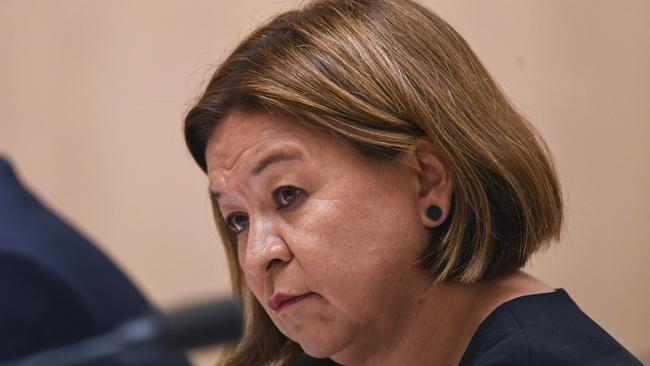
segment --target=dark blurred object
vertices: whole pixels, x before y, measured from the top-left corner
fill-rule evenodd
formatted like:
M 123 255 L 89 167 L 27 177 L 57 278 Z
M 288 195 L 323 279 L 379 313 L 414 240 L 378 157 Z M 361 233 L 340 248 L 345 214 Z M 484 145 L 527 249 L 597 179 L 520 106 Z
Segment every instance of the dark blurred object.
M 242 329 L 242 314 L 240 306 L 231 300 L 208 303 L 186 308 L 164 315 L 152 316 L 131 320 L 110 333 L 88 339 L 72 345 L 43 352 L 22 359 L 7 363 L 0 363 L 0 366 L 82 366 L 110 360 L 120 359 L 125 365 L 140 365 L 150 354 L 169 354 L 173 352 L 209 345 L 235 341 L 241 337 Z
M 7 161 L 0 157 L 0 295 L 3 299 L 0 303 L 0 360 L 10 360 L 48 349 L 74 343 L 86 338 L 108 332 L 126 320 L 154 313 L 152 307 L 123 273 L 103 254 L 78 232 L 48 209 L 20 183 Z M 153 354 L 150 361 L 141 364 L 184 366 L 189 364 L 183 355 L 179 354 L 172 357 L 158 358 Z

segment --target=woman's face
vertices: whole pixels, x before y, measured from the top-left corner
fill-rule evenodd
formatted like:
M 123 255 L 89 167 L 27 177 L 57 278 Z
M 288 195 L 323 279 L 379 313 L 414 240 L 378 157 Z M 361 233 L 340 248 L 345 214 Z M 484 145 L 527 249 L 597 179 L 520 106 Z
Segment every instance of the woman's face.
M 396 161 L 375 163 L 362 160 L 348 148 L 322 132 L 316 132 L 288 119 L 279 118 L 265 113 L 248 114 L 235 112 L 219 125 L 209 140 L 206 151 L 210 188 L 223 216 L 237 236 L 237 251 L 246 282 L 259 302 L 282 333 L 300 344 L 308 354 L 318 357 L 331 356 L 370 347 L 368 336 L 390 333 L 408 316 L 406 303 L 423 292 L 431 282 L 430 277 L 415 263 L 425 248 L 429 233 L 422 220 L 423 194 L 417 169 L 413 169 L 413 156 L 403 152 Z

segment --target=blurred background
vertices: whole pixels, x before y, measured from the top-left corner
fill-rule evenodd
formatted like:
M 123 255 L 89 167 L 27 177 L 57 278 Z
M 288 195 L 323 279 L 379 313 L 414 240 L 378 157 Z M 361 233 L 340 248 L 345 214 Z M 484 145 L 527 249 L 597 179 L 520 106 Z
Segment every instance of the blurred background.
M 109 0 L 0 0 L 0 154 L 10 159 L 22 180 L 56 211 L 94 240 L 134 281 L 153 302 L 164 309 L 230 293 L 226 262 L 211 216 L 206 179 L 183 146 L 182 119 L 215 68 L 241 38 L 268 17 L 301 3 L 297 1 L 243 0 Z M 650 363 L 650 223 L 650 142 L 650 0 L 601 1 L 465 0 L 420 0 L 454 26 L 464 36 L 516 106 L 529 117 L 545 137 L 556 160 L 567 205 L 566 228 L 562 240 L 551 249 L 533 258 L 527 270 L 554 287 L 566 289 L 579 306 L 643 362 Z M 196 365 L 212 365 L 216 349 L 204 349 L 190 354 Z

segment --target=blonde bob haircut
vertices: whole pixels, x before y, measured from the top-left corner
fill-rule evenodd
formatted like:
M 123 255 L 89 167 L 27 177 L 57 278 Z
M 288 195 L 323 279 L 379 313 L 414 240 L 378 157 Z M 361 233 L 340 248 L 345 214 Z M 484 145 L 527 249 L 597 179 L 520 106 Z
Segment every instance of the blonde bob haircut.
M 427 139 L 445 163 L 454 183 L 451 211 L 445 223 L 434 230 L 433 238 L 421 258 L 421 263 L 432 275 L 432 280 L 470 284 L 522 267 L 531 255 L 559 237 L 563 218 L 563 204 L 557 177 L 545 143 L 530 123 L 515 110 L 465 41 L 451 26 L 431 11 L 410 0 L 321 0 L 308 3 L 298 9 L 277 15 L 245 38 L 215 72 L 204 92 L 185 118 L 185 135 L 187 146 L 199 166 L 206 172 L 205 146 L 214 128 L 233 111 L 281 113 L 304 125 L 331 135 L 355 148 L 363 157 L 380 162 L 394 158 L 421 138 Z M 227 227 L 217 205 L 213 204 L 216 223 L 228 254 L 234 294 L 244 303 L 245 333 L 239 344 L 225 353 L 221 360 L 223 365 L 251 365 L 286 364 L 302 354 L 300 347 L 279 332 L 246 286 L 238 264 L 236 241 Z

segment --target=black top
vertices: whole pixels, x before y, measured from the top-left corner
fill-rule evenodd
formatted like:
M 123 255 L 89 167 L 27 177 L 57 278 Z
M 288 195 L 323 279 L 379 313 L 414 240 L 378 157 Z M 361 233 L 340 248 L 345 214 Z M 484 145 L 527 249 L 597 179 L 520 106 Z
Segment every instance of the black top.
M 638 360 L 582 311 L 569 296 L 564 289 L 560 288 L 552 292 L 522 296 L 508 301 L 498 306 L 480 325 L 473 336 L 460 362 L 460 366 L 514 365 L 521 366 L 552 365 L 556 366 L 569 365 L 643 365 Z M 298 362 L 297 365 L 327 365 L 321 359 L 318 364 L 306 359 Z
M 569 296 L 564 289 L 560 288 L 553 292 L 523 296 L 507 301 L 496 308 L 480 325 L 469 344 L 461 361 L 460 366 L 498 365 L 642 365 L 639 361 L 582 311 Z

